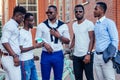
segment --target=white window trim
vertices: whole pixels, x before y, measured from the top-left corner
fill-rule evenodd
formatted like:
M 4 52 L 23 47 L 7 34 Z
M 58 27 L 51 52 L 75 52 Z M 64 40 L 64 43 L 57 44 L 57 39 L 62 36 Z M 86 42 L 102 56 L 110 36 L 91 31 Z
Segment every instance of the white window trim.
M 35 28 L 38 24 L 38 0 L 36 2 L 36 4 L 31 4 L 31 6 L 36 6 L 37 10 L 36 8 L 36 11 L 29 11 L 26 12 L 36 13 L 37 15 L 36 19 L 37 17 L 37 22 L 36 26 L 34 26 Z M 28 4 L 28 0 L 26 0 L 27 2 L 26 4 L 20 4 L 20 6 L 27 6 L 27 10 L 28 10 Z M 18 0 L 16 0 L 16 5 L 18 5 Z

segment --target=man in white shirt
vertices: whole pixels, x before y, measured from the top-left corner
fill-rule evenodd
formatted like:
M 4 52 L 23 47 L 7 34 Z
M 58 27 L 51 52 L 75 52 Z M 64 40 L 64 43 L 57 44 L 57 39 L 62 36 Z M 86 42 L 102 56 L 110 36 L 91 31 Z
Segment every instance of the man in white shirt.
M 1 60 L 3 67 L 4 71 L 5 69 L 6 75 L 6 80 L 21 80 L 21 75 L 19 56 L 21 51 L 19 45 L 19 31 L 18 27 L 21 22 L 23 22 L 24 16 L 26 13 L 26 9 L 20 6 L 16 6 L 13 11 L 13 15 L 11 19 L 5 24 L 2 30 L 2 36 L 1 40 L 3 47 L 2 53 L 3 52 Z
M 50 74 L 51 68 L 53 68 L 54 74 L 54 80 L 62 80 L 63 67 L 64 63 L 63 48 L 62 43 L 69 44 L 70 40 L 69 41 L 70 36 L 69 35 L 68 26 L 61 21 L 60 22 L 57 18 L 57 10 L 56 6 L 52 5 L 51 4 L 48 8 L 48 9 L 46 13 L 48 17 L 48 19 L 42 23 L 39 24 L 37 28 L 36 36 L 36 40 L 40 38 L 42 39 L 44 43 L 42 48 L 41 61 L 41 68 L 42 76 L 42 80 L 50 80 Z
M 24 25 L 23 29 L 20 30 L 20 47 L 21 51 L 20 60 L 21 68 L 22 76 L 22 80 L 38 80 L 37 72 L 36 69 L 34 61 L 33 50 L 32 52 L 33 49 L 41 47 L 42 44 L 40 43 L 33 45 L 32 42 L 32 38 L 31 29 L 33 28 L 34 24 L 34 19 L 33 14 L 29 13 L 26 13 L 24 20 Z
M 3 79 L 5 79 L 5 72 L 2 68 L 1 62 L 2 52 L 2 46 L 1 41 L 2 31 L 2 27 L 0 25 L 0 80 Z
M 94 80 L 93 75 L 93 59 L 92 61 L 93 56 L 92 53 L 91 55 L 92 51 L 94 44 L 94 24 L 90 21 L 84 18 L 84 7 L 81 5 L 76 5 L 74 10 L 75 12 L 75 16 L 77 19 L 78 20 L 73 23 L 73 30 L 74 34 L 71 45 L 70 44 L 70 49 L 74 47 L 73 60 L 73 66 L 75 77 L 76 80 L 83 80 L 83 71 L 84 69 L 87 80 Z

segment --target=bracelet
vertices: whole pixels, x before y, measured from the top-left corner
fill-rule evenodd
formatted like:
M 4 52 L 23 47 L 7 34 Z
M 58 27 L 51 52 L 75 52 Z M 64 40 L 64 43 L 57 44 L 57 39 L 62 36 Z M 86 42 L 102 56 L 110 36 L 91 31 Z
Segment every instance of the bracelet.
M 16 54 L 14 54 L 13 57 L 14 58 L 18 57 L 18 55 Z

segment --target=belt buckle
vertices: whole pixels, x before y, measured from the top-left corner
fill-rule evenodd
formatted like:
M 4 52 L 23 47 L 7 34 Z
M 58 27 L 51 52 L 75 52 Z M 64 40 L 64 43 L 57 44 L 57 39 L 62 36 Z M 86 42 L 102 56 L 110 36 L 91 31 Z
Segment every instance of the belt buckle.
M 96 52 L 97 55 L 99 55 L 103 54 L 103 52 Z

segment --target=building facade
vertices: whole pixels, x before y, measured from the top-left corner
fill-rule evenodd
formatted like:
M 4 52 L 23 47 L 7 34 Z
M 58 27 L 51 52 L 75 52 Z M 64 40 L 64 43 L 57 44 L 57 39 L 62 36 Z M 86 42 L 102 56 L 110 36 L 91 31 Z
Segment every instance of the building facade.
M 58 10 L 58 18 L 68 24 L 70 30 L 71 36 L 72 38 L 72 30 L 71 26 L 74 20 L 75 20 L 74 13 L 74 6 L 77 4 L 83 4 L 85 7 L 85 17 L 90 20 L 94 22 L 96 21 L 93 15 L 93 11 L 95 6 L 95 3 L 99 1 L 103 1 L 107 3 L 108 7 L 108 9 L 106 13 L 106 16 L 110 18 L 116 22 L 119 33 L 120 34 L 120 0 L 2 0 L 2 24 L 3 24 L 9 20 L 12 16 L 13 10 L 16 5 L 19 5 L 24 7 L 28 10 L 26 11 L 33 13 L 33 14 L 35 18 L 35 26 L 33 30 L 32 28 L 33 40 L 35 36 L 36 27 L 39 23 L 43 21 L 47 18 L 46 13 L 45 13 L 48 6 L 48 5 L 52 4 L 57 6 Z M 120 37 L 120 35 L 118 36 Z

